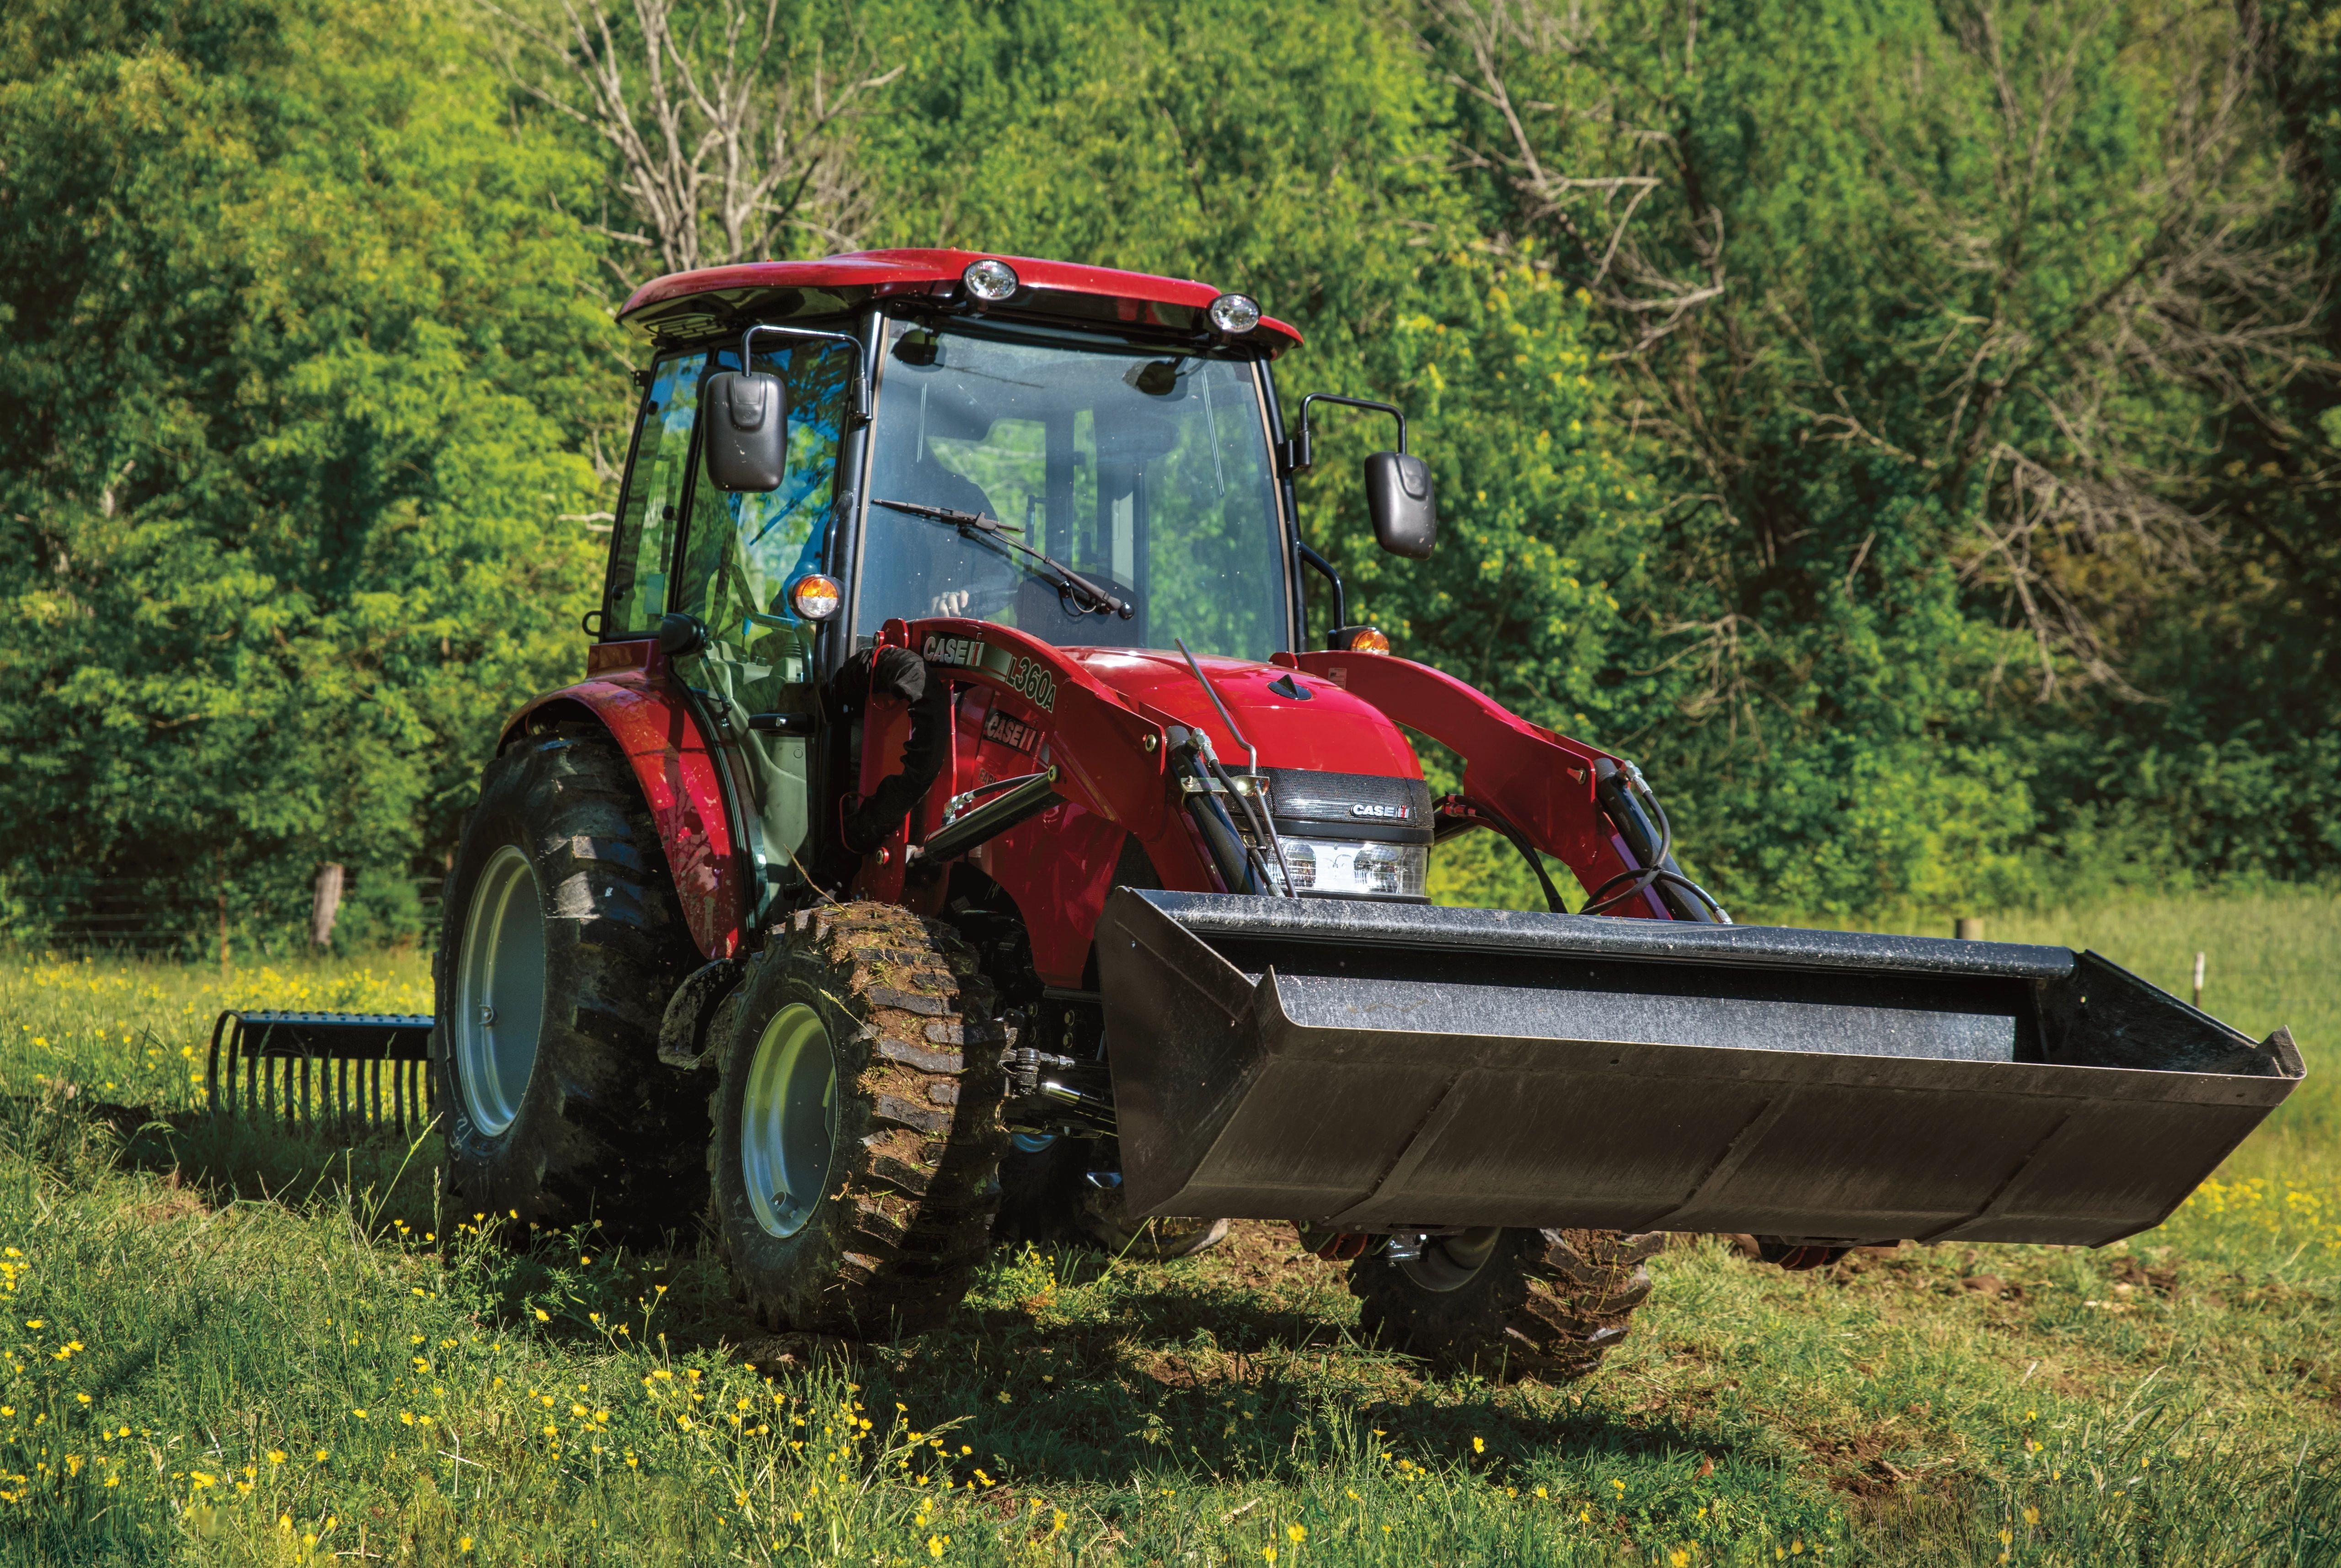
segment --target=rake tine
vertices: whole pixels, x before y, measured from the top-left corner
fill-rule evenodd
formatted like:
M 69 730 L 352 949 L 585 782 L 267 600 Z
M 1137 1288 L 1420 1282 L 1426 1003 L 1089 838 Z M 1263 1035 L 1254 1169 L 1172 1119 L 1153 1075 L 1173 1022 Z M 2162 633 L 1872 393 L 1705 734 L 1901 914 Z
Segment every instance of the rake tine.
M 215 1021 L 212 1035 L 206 1073 L 206 1100 L 214 1116 L 219 1116 L 220 1073 L 223 1034 L 234 1015 L 232 1011 L 224 1010 Z
M 426 1097 L 424 1067 L 418 1055 L 431 1021 L 428 1016 L 240 1012 L 230 1008 L 214 1020 L 213 1042 L 204 1080 L 214 1114 L 234 1114 L 241 1106 L 254 1120 L 274 1121 L 281 1113 L 286 1126 L 328 1136 L 361 1136 L 395 1125 L 403 1135 L 420 1119 Z

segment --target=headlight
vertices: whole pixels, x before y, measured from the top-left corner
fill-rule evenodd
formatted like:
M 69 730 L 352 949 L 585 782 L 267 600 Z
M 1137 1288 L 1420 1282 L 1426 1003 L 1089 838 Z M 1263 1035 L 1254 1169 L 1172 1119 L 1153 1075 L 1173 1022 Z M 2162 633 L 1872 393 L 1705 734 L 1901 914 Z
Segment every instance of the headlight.
M 1290 868 L 1296 890 L 1341 896 L 1421 898 L 1426 892 L 1429 846 L 1285 838 L 1282 842 L 1286 862 Z

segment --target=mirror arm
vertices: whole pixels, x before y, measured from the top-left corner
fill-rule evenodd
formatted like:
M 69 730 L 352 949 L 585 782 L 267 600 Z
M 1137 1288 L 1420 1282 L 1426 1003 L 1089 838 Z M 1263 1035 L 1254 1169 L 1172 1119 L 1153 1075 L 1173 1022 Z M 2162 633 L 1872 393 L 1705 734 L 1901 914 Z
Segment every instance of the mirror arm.
M 1332 611 L 1329 632 L 1336 632 L 1348 626 L 1345 586 L 1340 575 L 1329 560 L 1305 543 L 1296 540 L 1296 549 L 1301 561 L 1324 576 L 1330 585 L 1332 596 Z
M 759 332 L 803 341 L 827 341 L 847 345 L 854 351 L 856 362 L 853 416 L 858 422 L 865 422 L 871 418 L 872 400 L 864 342 L 852 334 L 761 323 L 749 326 L 742 336 L 742 369 L 752 368 L 751 344 Z
M 1399 432 L 1398 451 L 1402 454 L 1408 452 L 1407 422 L 1402 411 L 1390 403 L 1322 392 L 1312 392 L 1304 396 L 1300 404 L 1296 436 L 1284 444 L 1285 465 L 1289 472 L 1304 472 L 1313 465 L 1313 442 L 1308 416 L 1310 404 L 1320 402 L 1386 413 L 1397 421 Z

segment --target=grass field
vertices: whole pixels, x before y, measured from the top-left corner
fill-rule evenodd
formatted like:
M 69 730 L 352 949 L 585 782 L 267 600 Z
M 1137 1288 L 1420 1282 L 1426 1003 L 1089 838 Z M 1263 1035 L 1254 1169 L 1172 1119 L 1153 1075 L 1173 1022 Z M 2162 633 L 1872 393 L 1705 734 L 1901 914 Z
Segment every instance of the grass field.
M 516 1257 L 433 1207 L 429 1145 L 335 1149 L 194 1119 L 207 1019 L 222 1005 L 427 1009 L 419 961 L 235 973 L 29 958 L 0 966 L 0 1558 L 9 1562 L 862 1563 L 2300 1563 L 2341 1561 L 2341 1129 L 2327 1083 L 2341 921 L 2329 898 L 2164 901 L 1992 922 L 1991 937 L 2089 944 L 2172 989 L 2208 954 L 2207 1007 L 2256 1033 L 2289 1022 L 2311 1061 L 2311 1083 L 2168 1226 L 2100 1252 L 1920 1247 L 1789 1276 L 1700 1239 L 1658 1258 L 1659 1290 L 1600 1373 L 1568 1388 L 1439 1379 L 1356 1342 L 1343 1276 L 1262 1225 L 1196 1263 L 1132 1266 L 1084 1252 L 1001 1254 L 948 1332 L 851 1355 L 768 1338 L 738 1315 L 684 1232 L 673 1252 L 640 1255 L 553 1235 Z

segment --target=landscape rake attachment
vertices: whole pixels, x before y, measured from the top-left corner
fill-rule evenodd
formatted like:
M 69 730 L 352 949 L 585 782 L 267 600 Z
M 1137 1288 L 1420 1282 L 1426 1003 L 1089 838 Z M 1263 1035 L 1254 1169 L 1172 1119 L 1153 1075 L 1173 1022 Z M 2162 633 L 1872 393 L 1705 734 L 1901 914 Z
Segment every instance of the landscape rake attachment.
M 428 1015 L 328 1014 L 230 1009 L 221 1013 L 214 1026 L 205 1081 L 214 1115 L 241 1115 L 255 1121 L 284 1120 L 288 1126 L 347 1132 L 387 1129 L 407 1137 L 428 1125 L 432 1112 L 426 1050 L 434 1018 Z

